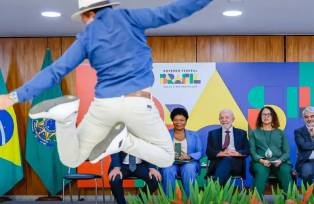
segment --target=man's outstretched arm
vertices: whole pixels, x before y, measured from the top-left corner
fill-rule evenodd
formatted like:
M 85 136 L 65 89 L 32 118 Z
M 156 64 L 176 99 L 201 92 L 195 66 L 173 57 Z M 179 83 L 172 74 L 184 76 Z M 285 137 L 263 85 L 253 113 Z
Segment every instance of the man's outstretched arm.
M 0 95 L 0 110 L 8 108 L 18 102 L 24 102 L 30 100 L 34 97 L 38 95 L 47 89 L 59 83 L 63 78 L 66 75 L 73 70 L 85 59 L 86 55 L 84 49 L 79 41 L 77 39 L 72 45 L 65 53 L 64 55 L 60 57 L 57 61 L 48 67 L 38 73 L 29 81 L 19 88 L 14 91 L 17 97 L 13 99 L 9 94 L 5 95 Z
M 154 28 L 168 24 L 174 23 L 184 18 L 189 16 L 207 6 L 212 0 L 178 0 L 167 5 L 154 8 L 135 9 L 125 10 L 126 14 L 134 25 L 143 29 Z

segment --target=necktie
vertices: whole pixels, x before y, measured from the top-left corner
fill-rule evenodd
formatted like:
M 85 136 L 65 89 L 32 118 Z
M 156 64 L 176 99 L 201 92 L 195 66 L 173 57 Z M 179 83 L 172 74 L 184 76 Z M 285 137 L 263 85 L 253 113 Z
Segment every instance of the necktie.
M 129 156 L 129 169 L 132 173 L 133 172 L 136 170 L 136 158 L 134 156 L 130 155 Z
M 225 140 L 223 145 L 223 149 L 227 149 L 230 143 L 230 131 L 228 130 L 224 132 L 226 133 L 225 137 Z

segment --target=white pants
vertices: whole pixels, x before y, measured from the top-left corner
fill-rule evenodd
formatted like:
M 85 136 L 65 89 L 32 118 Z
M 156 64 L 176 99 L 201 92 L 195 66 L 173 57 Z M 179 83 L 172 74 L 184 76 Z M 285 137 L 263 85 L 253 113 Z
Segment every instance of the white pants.
M 91 104 L 87 113 L 77 129 L 74 121 L 66 123 L 56 123 L 56 132 L 59 155 L 62 162 L 69 167 L 77 167 L 88 158 L 91 152 L 96 145 L 105 138 L 111 129 L 116 123 L 121 122 L 125 123 L 129 133 L 127 138 L 123 145 L 123 151 L 160 167 L 166 167 L 171 166 L 174 160 L 174 150 L 171 138 L 167 128 L 161 119 L 159 113 L 152 100 L 142 97 L 119 97 L 115 98 L 101 99 L 95 98 Z

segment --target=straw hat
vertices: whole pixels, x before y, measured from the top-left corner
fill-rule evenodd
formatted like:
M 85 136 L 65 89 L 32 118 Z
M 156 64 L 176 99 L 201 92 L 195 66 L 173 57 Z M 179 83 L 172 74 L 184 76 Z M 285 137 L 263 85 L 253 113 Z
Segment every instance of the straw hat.
M 81 14 L 88 11 L 95 9 L 100 8 L 111 6 L 116 6 L 121 4 L 118 2 L 112 2 L 109 0 L 78 0 L 79 8 L 80 9 L 71 16 L 72 20 L 76 21 L 80 21 L 81 19 Z

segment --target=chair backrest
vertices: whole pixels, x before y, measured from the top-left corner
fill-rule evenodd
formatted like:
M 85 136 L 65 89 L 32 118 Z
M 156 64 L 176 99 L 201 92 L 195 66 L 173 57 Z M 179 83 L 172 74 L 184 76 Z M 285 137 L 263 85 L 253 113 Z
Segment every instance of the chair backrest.
M 101 176 L 105 183 L 105 187 L 109 187 L 109 183 L 105 173 L 106 173 L 105 165 L 106 159 L 102 159 L 104 160 L 99 160 L 101 161 L 95 164 L 92 164 L 88 161 L 84 162 L 77 170 L 79 174 L 95 174 Z M 78 181 L 78 187 L 81 188 L 91 188 L 95 186 L 94 182 L 92 181 L 88 181 L 88 180 L 86 181 Z M 101 187 L 100 182 L 98 184 L 99 187 Z
M 104 176 L 104 161 L 103 159 L 101 160 L 97 163 L 96 164 L 92 164 L 88 161 L 84 162 L 81 166 L 86 166 L 86 168 L 80 168 L 78 171 L 78 173 L 86 173 L 97 174 L 103 176 Z M 95 168 L 90 168 L 88 167 L 92 166 Z
M 208 135 L 209 131 L 216 129 L 220 127 L 219 125 L 212 125 L 204 127 L 197 132 L 199 136 L 202 146 L 202 156 L 207 156 L 206 153 L 207 146 L 208 140 Z

